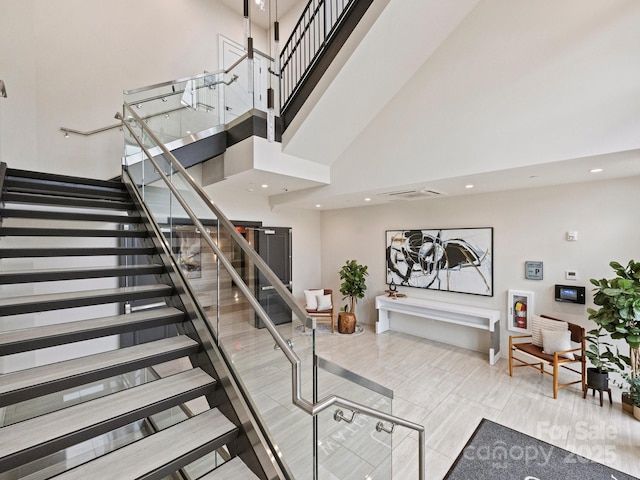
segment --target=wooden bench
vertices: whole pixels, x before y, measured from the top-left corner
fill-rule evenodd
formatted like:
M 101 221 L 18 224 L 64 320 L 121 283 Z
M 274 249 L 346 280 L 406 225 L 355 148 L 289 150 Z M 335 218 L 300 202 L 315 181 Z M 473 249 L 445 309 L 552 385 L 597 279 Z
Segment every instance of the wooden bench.
M 519 367 L 531 367 L 553 377 L 553 398 L 557 399 L 557 392 L 561 388 L 580 383 L 584 393 L 586 389 L 586 359 L 584 353 L 586 347 L 585 340 L 585 331 L 584 327 L 570 322 L 566 322 L 571 333 L 571 341 L 579 345 L 568 350 L 558 351 L 553 354 L 547 354 L 543 352 L 543 348 L 532 343 L 532 335 L 518 335 L 509 337 L 509 374 L 513 377 L 513 369 Z M 560 383 L 559 378 L 560 367 L 564 368 L 580 375 L 580 379 L 565 383 Z M 573 352 L 574 359 L 566 358 L 561 355 Z M 558 321 L 564 321 L 559 319 L 543 315 L 542 318 Z M 550 372 L 545 366 L 551 367 Z

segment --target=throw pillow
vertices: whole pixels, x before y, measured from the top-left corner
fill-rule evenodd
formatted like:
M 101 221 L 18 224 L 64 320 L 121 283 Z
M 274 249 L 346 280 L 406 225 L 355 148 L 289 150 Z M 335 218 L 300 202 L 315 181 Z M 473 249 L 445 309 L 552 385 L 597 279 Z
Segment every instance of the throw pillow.
M 322 311 L 331 310 L 332 306 L 331 296 L 332 295 L 329 294 L 325 295 L 318 295 L 316 296 L 317 300 L 317 311 Z
M 537 346 L 543 348 L 543 341 L 541 331 L 544 330 L 563 331 L 568 330 L 568 323 L 563 321 L 548 319 L 535 315 L 533 315 L 531 321 L 532 343 Z
M 306 304 L 305 308 L 309 310 L 317 310 L 317 296 L 323 294 L 325 290 L 314 289 L 316 290 L 304 290 L 305 300 Z
M 543 344 L 543 353 L 550 355 L 552 355 L 556 352 L 558 352 L 572 349 L 571 337 L 571 333 L 569 330 L 563 331 L 542 330 Z M 573 352 L 569 352 L 559 355 L 574 361 L 575 358 Z

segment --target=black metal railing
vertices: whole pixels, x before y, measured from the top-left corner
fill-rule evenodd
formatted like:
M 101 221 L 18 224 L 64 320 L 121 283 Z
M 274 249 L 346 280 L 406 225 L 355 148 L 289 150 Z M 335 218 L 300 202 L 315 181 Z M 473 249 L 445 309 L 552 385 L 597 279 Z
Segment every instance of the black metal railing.
M 281 60 L 281 79 L 280 92 L 281 110 L 285 110 L 302 83 L 326 47 L 328 42 L 338 28 L 351 7 L 360 0 L 309 0 L 307 5 L 291 35 L 283 48 L 280 56 Z

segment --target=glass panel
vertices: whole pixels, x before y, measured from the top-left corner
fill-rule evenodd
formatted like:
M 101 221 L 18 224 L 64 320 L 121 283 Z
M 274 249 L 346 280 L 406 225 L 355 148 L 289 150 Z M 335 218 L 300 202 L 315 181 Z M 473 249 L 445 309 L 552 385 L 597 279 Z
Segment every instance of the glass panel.
M 169 145 L 179 140 L 211 129 L 218 129 L 210 133 L 217 133 L 222 121 L 220 113 L 223 109 L 222 97 L 226 82 L 230 81 L 231 77 L 222 73 L 213 73 L 165 83 L 161 85 L 125 92 L 124 101 L 135 108 L 136 113 L 142 118 L 148 127 L 159 139 L 164 144 Z
M 254 78 L 260 67 L 260 62 L 255 58 L 252 60 L 245 58 L 233 67 L 226 76 L 227 85 L 223 92 L 224 115 L 223 124 L 229 124 L 247 112 L 254 108 L 254 92 L 260 92 L 260 88 L 254 86 L 254 82 L 250 82 L 249 79 Z
M 174 170 L 163 153 L 153 153 L 159 171 L 163 172 L 188 204 L 189 208 L 205 227 L 205 233 L 199 230 L 149 160 L 143 161 L 139 158 L 127 165 L 136 182 L 140 184 L 144 199 L 154 218 L 162 228 L 169 247 L 184 276 L 197 299 L 220 348 L 232 364 L 236 377 L 242 385 L 268 436 L 289 465 L 295 478 L 313 478 L 313 418 L 292 404 L 293 387 L 291 363 L 280 348 L 275 348 L 276 342 L 267 329 L 256 327 L 256 312 L 250 302 L 255 299 L 256 269 L 236 237 L 236 231 L 251 245 L 254 241 L 254 231 L 237 229 L 232 233 L 220 225 L 207 203 L 201 199 L 182 174 Z M 295 351 L 301 358 L 302 394 L 305 399 L 312 399 L 314 338 L 310 329 L 308 336 L 296 337 Z M 292 329 L 302 324 L 294 315 L 293 321 L 275 327 L 284 339 L 292 338 Z M 216 244 L 238 277 L 233 278 L 209 245 L 207 237 Z M 148 135 L 143 140 L 149 151 L 156 152 L 157 146 Z M 262 288 L 269 289 L 269 285 L 262 284 Z
M 351 423 L 344 420 L 337 421 L 334 416 L 337 411 L 350 420 L 353 412 L 341 407 L 333 407 L 319 414 L 317 425 L 318 438 L 318 479 L 343 478 L 392 479 L 391 461 L 392 445 L 392 435 L 383 431 L 377 431 L 376 426 L 380 420 L 361 414 L 356 415 Z M 332 394 L 354 401 L 385 413 L 392 414 L 392 397 L 357 383 L 358 379 L 348 379 L 318 368 L 318 394 L 320 400 Z M 388 429 L 392 426 L 384 423 L 384 427 Z M 350 372 L 346 372 L 347 376 L 351 376 Z
M 390 478 L 391 456 L 391 434 L 376 431 L 377 420 L 364 416 L 357 416 L 352 424 L 333 420 L 334 409 L 325 412 L 315 420 L 292 403 L 295 384 L 291 363 L 267 328 L 263 328 L 262 316 L 286 303 L 260 273 L 258 287 L 256 266 L 247 251 L 256 241 L 258 233 L 254 229 L 237 227 L 229 231 L 223 222 L 218 222 L 212 209 L 161 151 L 151 135 L 144 135 L 143 142 L 157 164 L 137 158 L 128 167 L 141 187 L 145 201 L 154 218 L 162 228 L 169 248 L 198 302 L 219 347 L 231 364 L 233 374 L 245 393 L 264 431 L 293 477 L 301 479 L 314 479 L 314 454 L 319 462 L 319 470 L 326 475 L 339 475 L 346 462 L 356 459 L 363 477 L 375 473 L 378 478 Z M 301 397 L 311 403 L 330 394 L 334 394 L 391 414 L 390 396 L 352 381 L 323 371 L 316 377 L 314 362 L 315 350 L 315 330 L 304 330 L 294 310 L 290 320 L 273 326 L 283 340 L 295 338 L 295 343 L 289 343 L 299 360 Z M 160 171 L 189 206 L 185 209 L 162 179 Z M 191 215 L 202 223 L 203 228 L 197 225 Z M 220 258 L 215 254 L 213 246 L 220 252 Z M 168 418 L 171 422 L 177 417 L 171 414 Z M 316 433 L 318 449 L 314 452 Z

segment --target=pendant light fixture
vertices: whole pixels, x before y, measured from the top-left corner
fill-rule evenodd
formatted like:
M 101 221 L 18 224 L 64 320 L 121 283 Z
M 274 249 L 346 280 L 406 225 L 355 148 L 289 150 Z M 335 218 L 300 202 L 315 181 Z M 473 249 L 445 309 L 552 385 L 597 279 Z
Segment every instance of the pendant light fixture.
M 243 6 L 244 26 L 244 42 L 245 48 L 249 49 L 248 48 L 248 39 L 250 34 L 249 31 L 250 26 L 249 13 L 249 0 L 243 0 L 244 4 Z

